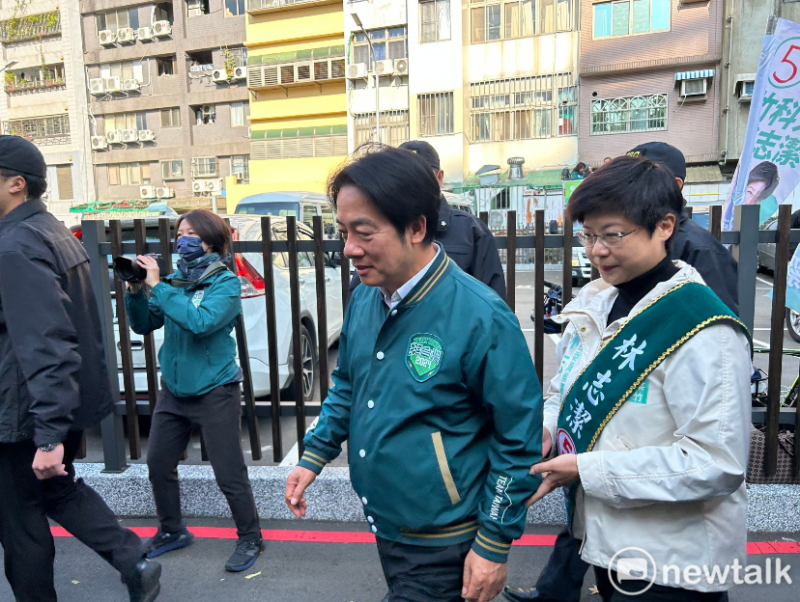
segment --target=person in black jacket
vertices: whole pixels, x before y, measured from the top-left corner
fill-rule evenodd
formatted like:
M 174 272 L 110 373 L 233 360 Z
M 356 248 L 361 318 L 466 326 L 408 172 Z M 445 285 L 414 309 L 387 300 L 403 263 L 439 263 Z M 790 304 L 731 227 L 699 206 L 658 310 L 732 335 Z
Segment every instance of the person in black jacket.
M 709 232 L 692 220 L 684 209 L 678 220 L 678 230 L 673 239 L 671 260 L 681 260 L 693 266 L 700 274 L 706 283 L 733 312 L 738 315 L 738 264 L 727 249 Z M 552 553 L 535 586 L 527 589 L 506 587 L 503 593 L 507 601 L 514 602 L 578 602 L 585 574 L 590 565 L 581 559 L 580 551 L 582 542 L 574 538 L 566 527 L 558 536 Z M 631 156 L 644 156 L 652 161 L 662 163 L 672 171 L 682 190 L 686 175 L 686 164 L 684 156 L 678 149 L 662 142 L 650 142 L 636 147 L 627 153 Z
M 55 520 L 119 571 L 128 588 L 131 602 L 152 602 L 159 593 L 160 564 L 144 560 L 144 545 L 137 535 L 121 526 L 101 497 L 81 480 L 76 480 L 73 462 L 81 442 L 83 429 L 97 424 L 114 410 L 98 312 L 89 275 L 88 256 L 78 240 L 48 212 L 40 197 L 46 190 L 46 163 L 36 146 L 18 136 L 0 136 L 0 543 L 4 549 L 5 573 L 18 602 L 56 602 L 53 578 L 54 544 L 47 518 Z
M 493 235 L 483 222 L 467 212 L 450 207 L 442 195 L 440 205 L 436 240 L 441 243 L 448 256 L 464 271 L 493 289 L 502 299 L 506 300 L 506 290 L 504 276 Z M 402 144 L 398 147 L 419 155 L 432 167 L 441 188 L 444 174 L 440 167 L 439 155 L 433 146 L 423 141 L 411 141 Z M 350 293 L 361 283 L 358 275 L 354 274 L 350 284 Z

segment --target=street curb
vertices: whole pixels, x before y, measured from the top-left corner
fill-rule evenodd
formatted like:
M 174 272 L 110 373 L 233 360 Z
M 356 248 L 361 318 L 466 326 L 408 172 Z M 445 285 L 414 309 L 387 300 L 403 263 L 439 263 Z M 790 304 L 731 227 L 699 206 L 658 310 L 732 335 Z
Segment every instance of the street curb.
M 103 464 L 76 463 L 77 476 L 99 493 L 118 517 L 156 517 L 155 507 L 145 465 L 131 465 L 121 474 L 102 473 Z M 748 485 L 749 502 L 748 517 L 748 530 L 755 532 L 800 532 L 800 485 Z M 308 501 L 307 519 L 342 522 L 364 521 L 363 506 L 351 487 L 348 467 L 326 467 L 306 493 Z M 231 517 L 226 500 L 216 484 L 211 467 L 203 464 L 178 467 L 183 511 L 185 517 Z M 284 503 L 285 479 L 294 467 L 250 466 L 248 470 L 260 518 L 265 520 L 294 518 Z M 528 510 L 527 523 L 558 525 L 566 522 L 563 494 L 560 490 L 547 496 Z

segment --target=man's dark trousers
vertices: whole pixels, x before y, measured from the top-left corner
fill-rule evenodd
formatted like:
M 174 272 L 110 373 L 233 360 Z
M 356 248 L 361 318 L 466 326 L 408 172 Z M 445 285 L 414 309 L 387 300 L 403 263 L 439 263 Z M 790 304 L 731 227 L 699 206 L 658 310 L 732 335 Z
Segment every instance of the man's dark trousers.
M 472 541 L 441 547 L 416 546 L 390 541 L 377 536 L 378 552 L 389 590 L 388 602 L 462 602 L 463 574 L 465 560 L 472 546 Z
M 80 479 L 76 480 L 73 462 L 82 438 L 82 431 L 70 431 L 64 444 L 65 452 L 64 461 L 68 475 L 39 481 L 32 469 L 36 448 L 32 440 L 0 444 L 0 542 L 4 549 L 5 573 L 18 602 L 55 602 L 57 598 L 53 581 L 54 544 L 47 518 L 52 518 L 79 540 L 99 554 L 127 579 L 134 575 L 137 562 L 144 556 L 144 546 L 139 537 L 131 531 L 120 527 L 116 517 L 100 496 Z
M 581 541 L 572 536 L 566 527 L 558 535 L 554 548 L 536 584 L 536 588 L 541 598 L 545 600 L 559 602 L 576 602 L 580 600 L 584 577 L 590 565 L 582 560 L 580 556 Z

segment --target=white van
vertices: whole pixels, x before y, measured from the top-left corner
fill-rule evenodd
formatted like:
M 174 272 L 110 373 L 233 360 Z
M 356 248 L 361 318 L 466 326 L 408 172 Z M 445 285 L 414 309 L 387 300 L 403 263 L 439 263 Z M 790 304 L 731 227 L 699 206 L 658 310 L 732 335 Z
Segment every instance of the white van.
M 325 238 L 336 238 L 336 227 L 333 211 L 326 195 L 321 193 L 303 192 L 269 192 L 249 196 L 242 199 L 237 206 L 235 215 L 260 215 L 282 217 L 293 216 L 310 227 L 314 227 L 312 218 L 318 215 L 323 217 Z

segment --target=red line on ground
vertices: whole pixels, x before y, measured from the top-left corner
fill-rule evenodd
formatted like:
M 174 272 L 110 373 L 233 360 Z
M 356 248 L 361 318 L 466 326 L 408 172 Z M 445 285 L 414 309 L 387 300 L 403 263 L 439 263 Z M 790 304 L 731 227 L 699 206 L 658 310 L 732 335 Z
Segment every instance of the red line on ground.
M 317 543 L 358 544 L 370 544 L 375 543 L 375 536 L 369 532 L 329 531 L 281 530 L 265 530 L 261 531 L 265 541 Z M 800 542 L 794 541 L 765 541 L 761 542 L 747 542 L 747 555 L 800 554 Z M 230 528 L 206 527 L 188 527 L 189 531 L 199 538 L 206 539 L 237 539 L 236 529 Z M 531 535 L 524 535 L 518 540 L 514 542 L 513 546 L 523 546 L 527 547 L 538 546 L 545 547 L 555 545 L 556 535 Z M 133 527 L 132 531 L 144 538 L 152 537 L 157 531 L 157 527 Z M 72 537 L 62 526 L 51 527 L 51 532 L 54 537 Z

